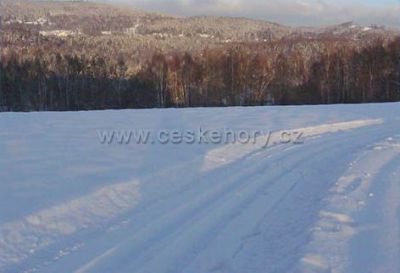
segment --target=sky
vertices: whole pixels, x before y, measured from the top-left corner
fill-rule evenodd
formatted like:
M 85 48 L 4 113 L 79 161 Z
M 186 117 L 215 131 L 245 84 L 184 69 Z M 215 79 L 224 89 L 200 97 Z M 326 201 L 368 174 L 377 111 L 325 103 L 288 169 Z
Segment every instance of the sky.
M 244 17 L 272 21 L 288 25 L 305 26 L 328 25 L 352 21 L 361 24 L 368 25 L 372 24 L 394 26 L 400 27 L 400 0 L 268 0 L 160 0 L 107 0 L 113 2 L 121 2 L 131 4 L 135 7 L 148 11 L 152 11 L 166 13 L 181 16 L 206 15 L 214 15 Z

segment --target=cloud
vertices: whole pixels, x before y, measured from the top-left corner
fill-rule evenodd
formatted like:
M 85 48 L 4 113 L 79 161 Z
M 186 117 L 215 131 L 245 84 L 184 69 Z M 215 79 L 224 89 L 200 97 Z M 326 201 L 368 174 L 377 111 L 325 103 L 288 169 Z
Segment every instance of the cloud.
M 187 16 L 200 15 L 210 15 L 237 16 L 268 20 L 290 25 L 326 25 L 339 23 L 352 20 L 362 24 L 372 24 L 396 26 L 400 26 L 400 1 L 358 0 L 284 0 L 272 0 L 268 1 L 260 0 L 110 0 L 128 3 L 145 10 L 169 13 L 175 15 L 183 15 Z

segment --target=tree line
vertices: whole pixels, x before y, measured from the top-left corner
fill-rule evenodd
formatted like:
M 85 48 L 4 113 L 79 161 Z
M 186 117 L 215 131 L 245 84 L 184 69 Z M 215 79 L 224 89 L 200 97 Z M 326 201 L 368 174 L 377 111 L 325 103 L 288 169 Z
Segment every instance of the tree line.
M 166 107 L 231 106 L 247 106 L 273 104 L 285 105 L 292 104 L 318 104 L 384 102 L 400 100 L 400 38 L 389 42 L 377 40 L 361 47 L 348 44 L 342 41 L 311 41 L 307 40 L 287 41 L 283 40 L 275 43 L 239 43 L 208 48 L 194 52 L 152 52 L 145 62 L 134 65 L 128 54 L 115 54 L 111 56 L 97 51 L 87 54 L 66 50 L 64 45 L 58 48 L 48 48 L 44 45 L 32 47 L 6 47 L 1 50 L 0 79 L 0 106 L 2 111 L 83 110 Z

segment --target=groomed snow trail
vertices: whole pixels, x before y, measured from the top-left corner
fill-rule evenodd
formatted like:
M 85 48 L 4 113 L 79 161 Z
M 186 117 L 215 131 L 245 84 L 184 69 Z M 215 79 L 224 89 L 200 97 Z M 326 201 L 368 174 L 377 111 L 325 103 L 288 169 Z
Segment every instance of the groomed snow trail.
M 400 104 L 389 104 L 209 109 L 116 111 L 61 113 L 0 114 L 0 165 L 5 167 L 0 170 L 0 272 L 38 272 L 187 273 L 352 272 L 400 272 L 400 109 Z M 302 132 L 304 144 L 275 144 L 263 149 L 265 139 L 254 144 L 203 145 L 199 144 L 187 145 L 101 145 L 96 137 L 96 129 L 136 128 L 189 130 L 195 126 L 220 128 L 273 131 L 270 143 L 278 143 L 282 131 Z

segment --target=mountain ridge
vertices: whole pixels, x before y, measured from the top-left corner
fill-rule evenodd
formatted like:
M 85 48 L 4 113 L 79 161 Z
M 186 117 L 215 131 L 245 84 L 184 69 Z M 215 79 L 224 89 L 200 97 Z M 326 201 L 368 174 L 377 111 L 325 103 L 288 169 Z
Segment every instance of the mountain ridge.
M 338 38 L 353 39 L 373 38 L 399 35 L 399 30 L 383 26 L 367 26 L 359 25 L 353 22 L 346 22 L 338 25 L 314 27 L 295 27 L 264 20 L 241 17 L 212 16 L 206 15 L 183 17 L 179 17 L 161 13 L 148 12 L 133 7 L 127 4 L 115 4 L 86 1 L 18 1 L 14 2 L 8 1 L 2 1 L 2 15 L 4 24 L 34 22 L 40 18 L 46 17 L 50 24 L 42 24 L 40 27 L 42 31 L 67 30 L 89 35 L 105 35 L 126 33 L 145 36 L 152 35 L 164 39 L 186 36 L 190 37 L 199 36 L 203 39 L 212 40 L 216 42 L 236 42 L 259 41 L 264 42 L 287 37 L 305 36 L 311 38 L 330 35 Z M 70 22 L 74 20 L 78 23 Z

